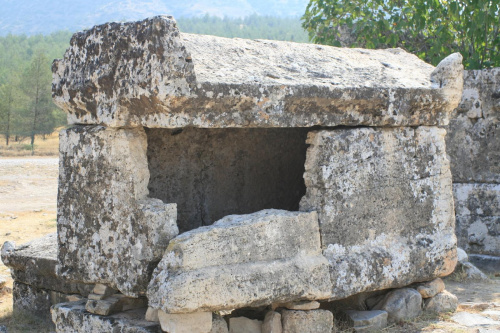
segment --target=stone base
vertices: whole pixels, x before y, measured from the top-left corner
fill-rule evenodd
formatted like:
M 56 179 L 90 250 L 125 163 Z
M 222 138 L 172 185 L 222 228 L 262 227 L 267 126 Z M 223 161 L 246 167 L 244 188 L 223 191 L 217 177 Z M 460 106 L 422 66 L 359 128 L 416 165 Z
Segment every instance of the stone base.
M 81 301 L 57 304 L 51 309 L 52 319 L 55 325 L 57 333 L 98 333 L 109 332 L 132 333 L 158 333 L 162 332 L 159 323 L 151 322 L 144 320 L 146 308 L 134 310 L 126 311 L 116 314 L 108 316 L 102 316 L 96 315 L 86 312 L 85 307 L 85 300 Z

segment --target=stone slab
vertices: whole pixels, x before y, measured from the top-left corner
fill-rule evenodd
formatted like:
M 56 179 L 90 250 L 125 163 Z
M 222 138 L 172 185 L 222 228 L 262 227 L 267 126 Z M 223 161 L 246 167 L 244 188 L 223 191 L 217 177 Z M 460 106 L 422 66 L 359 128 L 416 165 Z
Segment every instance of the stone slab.
M 328 333 L 332 332 L 334 320 L 333 314 L 327 310 L 312 310 L 308 311 L 286 310 L 282 310 L 282 317 L 283 333 Z
M 316 213 L 291 212 L 278 210 L 264 210 L 253 214 L 228 216 L 207 227 L 203 227 L 181 234 L 170 242 L 169 246 L 155 272 L 148 289 L 148 297 L 150 306 L 172 313 L 186 313 L 200 311 L 216 311 L 258 306 L 300 300 L 324 299 L 329 297 L 332 286 L 330 279 L 328 261 L 321 255 L 319 227 Z
M 352 310 L 348 310 L 344 312 L 346 313 L 353 328 L 355 332 L 371 332 L 385 328 L 387 326 L 388 314 L 386 311 L 381 310 L 361 311 Z
M 460 312 L 455 313 L 450 319 L 459 324 L 467 327 L 471 327 L 491 325 L 500 325 L 500 321 L 494 320 L 481 315 L 481 314 L 476 313 Z
M 475 184 L 453 183 L 453 189 L 455 201 L 456 221 L 456 232 L 459 246 L 469 253 L 500 256 L 500 184 Z
M 281 314 L 277 312 L 273 311 L 270 311 L 266 313 L 264 320 L 262 324 L 262 333 L 282 333 L 282 327 Z
M 159 309 L 158 316 L 162 330 L 169 333 L 190 333 L 194 332 L 201 333 L 210 333 L 212 328 L 212 312 L 201 312 L 185 314 L 172 314 L 166 313 Z
M 57 235 L 54 233 L 18 246 L 10 242 L 6 242 L 2 248 L 1 254 L 3 263 L 10 268 L 12 277 L 15 281 L 32 286 L 35 288 L 56 291 L 68 294 L 79 294 L 86 296 L 92 291 L 93 285 L 69 281 L 56 275 L 57 255 Z
M 496 273 L 500 273 L 500 257 L 498 256 L 471 254 L 469 257 L 471 263 L 482 271 L 486 273 L 494 274 Z
M 462 57 L 458 54 L 452 55 L 435 68 L 401 49 L 373 50 L 355 49 L 276 41 L 235 39 L 180 33 L 173 17 L 158 16 L 136 22 L 103 24 L 74 35 L 64 58 L 53 63 L 53 94 L 55 103 L 69 114 L 69 123 L 90 124 L 101 124 L 114 127 L 135 126 L 176 128 L 193 126 L 200 127 L 298 127 L 352 125 L 385 126 L 408 126 L 446 124 L 448 115 L 459 103 L 462 87 Z
M 89 313 L 85 309 L 85 300 L 81 300 L 83 301 L 63 303 L 53 306 L 51 310 L 52 320 L 55 324 L 57 333 L 98 333 L 109 332 L 132 333 L 162 333 L 159 323 L 156 323 L 144 320 L 146 308 L 135 310 L 126 311 L 108 316 L 102 316 Z
M 451 115 L 450 123 L 447 127 L 446 148 L 449 154 L 454 183 L 500 183 L 500 68 L 478 70 L 469 70 L 464 72 L 464 87 L 461 102 Z
M 308 138 L 309 145 L 305 167 L 306 194 L 300 203 L 301 211 L 317 211 L 320 223 L 323 253 L 332 266 L 332 299 L 340 299 L 362 292 L 405 286 L 417 281 L 431 280 L 436 277 L 445 276 L 453 272 L 457 260 L 451 173 L 445 151 L 444 130 L 430 127 L 376 129 L 366 128 L 311 131 Z
M 90 283 L 101 283 L 119 290 L 127 296 L 136 297 L 144 294 L 154 267 L 161 258 L 169 240 L 178 234 L 175 204 L 164 204 L 161 200 L 148 198 L 148 188 L 149 174 L 146 153 L 146 135 L 143 129 L 113 129 L 100 126 L 76 126 L 60 132 L 60 164 L 58 206 L 58 259 L 57 274 L 65 279 Z

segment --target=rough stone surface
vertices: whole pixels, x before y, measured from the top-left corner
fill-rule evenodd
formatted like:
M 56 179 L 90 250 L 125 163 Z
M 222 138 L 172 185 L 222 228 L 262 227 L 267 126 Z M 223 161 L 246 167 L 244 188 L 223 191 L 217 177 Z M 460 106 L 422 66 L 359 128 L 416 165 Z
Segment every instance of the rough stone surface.
M 224 319 L 223 317 L 214 314 L 213 317 L 212 324 L 212 328 L 210 332 L 211 333 L 228 333 L 228 327 L 227 323 Z
M 281 314 L 277 312 L 273 311 L 269 311 L 266 315 L 263 322 L 262 327 L 262 333 L 282 333 L 282 327 Z
M 1 255 L 3 263 L 10 268 L 12 277 L 15 281 L 32 286 L 36 289 L 43 289 L 56 291 L 68 294 L 80 294 L 84 296 L 88 295 L 94 285 L 79 283 L 73 283 L 56 275 L 57 253 L 57 235 L 54 233 L 21 245 L 16 247 L 14 243 L 6 242 L 2 248 Z
M 253 214 L 228 216 L 207 227 L 202 227 L 182 234 L 171 241 L 164 257 L 156 269 L 148 290 L 149 306 L 160 308 L 169 313 L 186 313 L 198 311 L 215 311 L 267 305 L 277 301 L 281 303 L 294 300 L 317 299 L 324 299 L 329 297 L 332 287 L 330 279 L 328 262 L 321 254 L 319 227 L 316 213 L 291 212 L 279 210 L 264 210 Z
M 481 314 L 464 312 L 458 312 L 451 317 L 451 321 L 452 320 L 461 325 L 469 327 L 479 326 L 494 325 L 500 325 L 500 321 L 498 321 L 482 316 Z
M 297 211 L 301 197 L 306 193 L 303 177 L 306 152 L 307 129 L 299 128 L 206 129 L 186 128 L 181 131 L 166 129 L 147 129 L 148 145 L 148 160 L 151 177 L 149 183 L 150 196 L 168 202 L 177 203 L 178 212 L 177 223 L 181 233 L 205 225 L 209 225 L 225 216 L 233 214 L 246 214 L 269 208 Z
M 479 269 L 470 262 L 466 262 L 457 267 L 457 269 L 460 273 L 461 270 L 464 274 L 463 278 L 466 280 L 471 281 L 485 281 L 489 280 L 488 276 L 487 276 Z
M 158 309 L 153 309 L 155 308 L 148 307 L 148 308 L 145 315 L 145 320 L 149 321 L 158 322 L 159 322 L 158 313 Z
M 500 68 L 476 70 L 465 71 L 463 94 L 462 99 L 456 110 L 452 113 L 450 123 L 447 129 L 446 146 L 450 159 L 453 181 L 457 183 L 500 183 Z
M 75 126 L 60 133 L 60 165 L 58 207 L 58 274 L 65 279 L 93 283 L 102 283 L 119 290 L 129 296 L 136 297 L 144 293 L 154 267 L 161 258 L 169 240 L 179 233 L 176 223 L 176 204 L 165 204 L 157 199 L 148 198 L 148 188 L 149 174 L 146 153 L 146 135 L 143 129 L 114 129 L 97 126 Z
M 320 303 L 316 301 L 299 301 L 297 302 L 277 303 L 273 303 L 272 306 L 273 309 L 280 308 L 286 308 L 292 310 L 310 310 L 317 309 L 320 307 Z
M 334 319 L 333 315 L 330 311 L 326 310 L 297 311 L 297 310 L 283 310 L 282 317 L 283 333 L 328 333 L 332 332 Z
M 376 305 L 372 310 L 382 310 L 388 312 L 388 322 L 393 323 L 400 320 L 416 318 L 422 313 L 422 298 L 419 292 L 410 288 L 403 288 L 401 289 L 397 289 L 390 292 L 385 296 L 383 300 Z
M 101 300 L 95 300 L 89 299 L 86 304 L 86 310 L 91 313 L 101 315 L 109 315 L 128 310 L 146 307 L 147 303 L 147 298 L 133 298 L 127 297 L 121 294 L 117 294 Z
M 35 287 L 14 281 L 13 286 L 13 313 L 27 313 L 41 318 L 45 317 L 49 314 L 52 303 L 49 290 L 41 289 Z
M 229 333 L 262 333 L 262 321 L 254 319 L 250 319 L 245 317 L 234 317 L 229 319 Z
M 457 262 L 459 263 L 463 263 L 469 261 L 467 253 L 462 249 L 461 248 L 457 248 Z
M 453 188 L 455 201 L 456 221 L 456 232 L 459 246 L 469 253 L 483 254 L 500 256 L 500 184 L 461 184 L 454 183 Z M 500 141 L 499 135 L 498 141 Z
M 491 274 L 500 273 L 500 257 L 497 256 L 483 255 L 474 254 L 470 256 L 470 262 L 483 272 L 489 273 Z
M 438 278 L 434 279 L 434 280 L 420 284 L 417 288 L 417 291 L 421 294 L 422 298 L 430 298 L 441 292 L 445 289 L 445 285 L 442 279 Z
M 158 315 L 162 330 L 169 333 L 191 333 L 195 332 L 200 333 L 210 333 L 212 326 L 212 313 L 208 312 L 201 312 L 185 314 L 172 314 L 166 313 L 159 309 Z
M 63 59 L 53 63 L 53 94 L 55 103 L 69 113 L 69 123 L 102 124 L 115 127 L 136 126 L 177 128 L 190 126 L 203 127 L 297 127 L 350 125 L 395 126 L 435 125 L 447 123 L 448 114 L 456 107 L 461 91 L 463 67 L 459 53 L 448 57 L 436 69 L 401 49 L 375 50 L 354 49 L 275 41 L 234 39 L 180 33 L 172 17 L 161 16 L 137 22 L 104 24 L 74 35 Z
M 456 296 L 445 290 L 430 298 L 425 300 L 424 305 L 424 310 L 427 311 L 439 313 L 444 312 L 456 312 L 458 305 L 458 299 Z
M 132 333 L 161 333 L 160 325 L 143 319 L 146 309 L 132 310 L 108 316 L 102 316 L 91 314 L 85 310 L 85 300 L 75 302 L 56 304 L 51 310 L 52 320 L 56 326 L 56 333 L 98 333 L 109 332 Z
M 331 271 L 333 285 L 332 298 L 341 299 L 360 292 L 404 286 L 416 281 L 423 281 L 450 274 L 456 265 L 456 244 L 451 177 L 445 151 L 444 130 L 432 127 L 377 129 L 367 128 L 311 131 L 308 138 L 309 145 L 305 168 L 306 194 L 301 202 L 301 211 L 318 211 L 322 238 L 323 253 L 333 267 Z
M 371 332 L 385 328 L 387 326 L 388 314 L 386 311 L 378 310 L 364 311 L 348 310 L 344 312 L 346 313 L 353 328 L 355 332 Z

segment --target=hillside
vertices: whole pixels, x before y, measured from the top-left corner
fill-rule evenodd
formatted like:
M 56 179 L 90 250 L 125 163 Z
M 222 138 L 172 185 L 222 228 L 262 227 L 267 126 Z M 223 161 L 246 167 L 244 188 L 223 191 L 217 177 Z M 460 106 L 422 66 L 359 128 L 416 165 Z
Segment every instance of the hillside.
M 169 0 L 75 0 L 62 3 L 51 0 L 0 0 L 1 9 L 0 16 L 0 35 L 15 34 L 46 34 L 60 30 L 78 31 L 99 24 L 111 21 L 124 21 L 137 20 L 147 17 L 163 14 L 172 15 L 176 18 L 202 16 L 206 14 L 213 16 L 239 18 L 254 14 L 284 17 L 299 17 L 304 13 L 308 0 L 275 0 L 271 1 L 259 0 L 187 0 L 183 1 Z

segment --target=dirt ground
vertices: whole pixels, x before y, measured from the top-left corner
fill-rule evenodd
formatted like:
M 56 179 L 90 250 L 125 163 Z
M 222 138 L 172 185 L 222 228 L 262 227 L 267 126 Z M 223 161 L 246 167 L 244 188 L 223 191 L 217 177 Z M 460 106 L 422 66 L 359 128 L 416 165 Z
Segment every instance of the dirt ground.
M 7 241 L 14 241 L 17 245 L 56 231 L 56 211 L 58 159 L 53 157 L 0 157 L 0 245 Z M 479 333 L 494 332 L 500 332 L 500 326 L 469 327 L 453 322 L 451 314 L 444 314 L 437 316 L 425 315 L 416 320 L 399 323 L 381 331 L 384 332 L 475 332 Z M 465 283 L 445 280 L 448 290 L 458 296 L 460 303 L 467 302 L 489 303 L 490 309 L 500 311 L 500 282 L 498 278 L 493 277 L 490 282 Z M 42 330 L 28 326 L 37 327 L 37 323 L 24 323 L 23 330 L 15 323 L 16 319 L 12 317 L 12 294 L 5 291 L 0 298 L 0 325 L 7 325 L 9 332 L 41 332 Z M 7 287 L 12 287 L 12 281 L 8 269 L 0 263 L 0 274 L 7 277 Z M 477 314 L 479 310 L 459 309 L 459 311 L 466 311 Z

